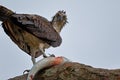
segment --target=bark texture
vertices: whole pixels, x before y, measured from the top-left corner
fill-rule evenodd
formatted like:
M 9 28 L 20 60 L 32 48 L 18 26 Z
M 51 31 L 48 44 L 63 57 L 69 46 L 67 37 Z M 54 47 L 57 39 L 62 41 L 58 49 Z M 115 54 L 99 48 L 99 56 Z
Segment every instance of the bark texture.
M 94 68 L 90 66 L 74 62 L 68 62 L 62 65 L 50 67 L 45 69 L 38 72 L 35 77 L 34 80 L 120 80 L 120 69 L 109 70 L 107 69 L 98 68 Z M 27 74 L 26 74 L 12 78 L 8 79 L 9 80 L 26 80 L 27 76 Z

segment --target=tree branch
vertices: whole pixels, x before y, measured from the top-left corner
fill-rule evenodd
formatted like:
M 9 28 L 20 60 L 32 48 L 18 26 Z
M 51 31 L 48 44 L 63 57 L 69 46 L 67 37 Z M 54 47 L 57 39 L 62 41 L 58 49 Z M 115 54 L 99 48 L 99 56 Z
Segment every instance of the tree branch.
M 120 69 L 111 70 L 99 68 L 93 68 L 93 67 L 78 63 L 72 62 L 68 62 L 62 65 L 59 65 L 48 68 L 45 69 L 38 72 L 35 77 L 34 80 L 120 80 Z M 26 80 L 27 76 L 27 74 L 19 76 L 9 79 L 7 80 Z

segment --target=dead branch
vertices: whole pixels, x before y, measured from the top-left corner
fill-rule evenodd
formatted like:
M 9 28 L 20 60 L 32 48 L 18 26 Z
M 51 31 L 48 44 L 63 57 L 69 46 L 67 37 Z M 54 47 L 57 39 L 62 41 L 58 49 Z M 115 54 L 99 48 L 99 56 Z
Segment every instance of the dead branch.
M 68 62 L 64 64 L 63 65 L 55 66 L 48 68 L 45 69 L 38 72 L 35 77 L 34 80 L 120 80 L 120 69 L 111 70 L 99 68 L 94 68 L 90 66 L 74 62 Z M 26 80 L 27 76 L 27 74 L 19 76 L 9 79 L 7 80 Z

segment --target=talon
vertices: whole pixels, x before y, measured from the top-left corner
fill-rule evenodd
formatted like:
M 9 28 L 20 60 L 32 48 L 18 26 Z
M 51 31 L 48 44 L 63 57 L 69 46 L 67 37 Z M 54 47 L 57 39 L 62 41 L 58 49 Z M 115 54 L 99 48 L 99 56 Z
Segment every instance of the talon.
M 47 58 L 49 56 L 43 55 L 44 58 Z
M 29 73 L 31 71 L 29 70 L 24 70 L 23 74 L 27 73 L 25 72 Z
M 45 58 L 49 57 L 44 53 L 43 52 L 43 57 Z
M 49 54 L 50 57 L 55 57 L 55 55 L 53 54 Z

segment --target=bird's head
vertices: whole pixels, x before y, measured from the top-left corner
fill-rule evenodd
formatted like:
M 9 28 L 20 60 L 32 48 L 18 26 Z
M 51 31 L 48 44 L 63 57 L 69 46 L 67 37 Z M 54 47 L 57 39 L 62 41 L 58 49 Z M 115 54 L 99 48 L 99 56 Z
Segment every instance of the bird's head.
M 62 10 L 63 11 L 59 11 L 54 15 L 56 16 L 53 16 L 52 22 L 51 22 L 53 26 L 56 30 L 58 32 L 60 32 L 63 27 L 67 22 L 67 17 L 66 12 Z

